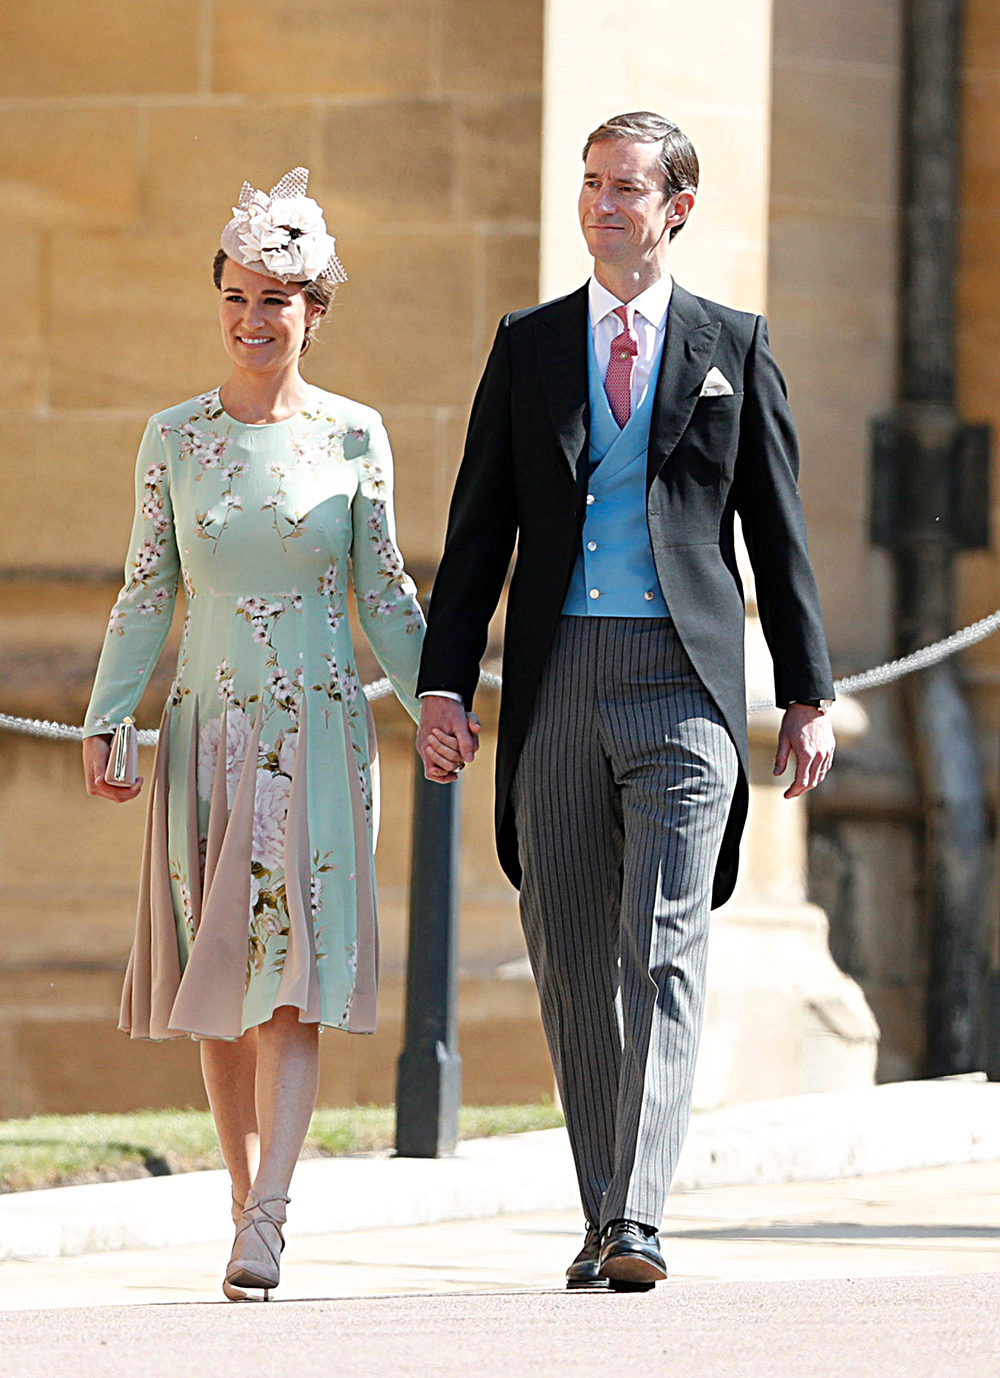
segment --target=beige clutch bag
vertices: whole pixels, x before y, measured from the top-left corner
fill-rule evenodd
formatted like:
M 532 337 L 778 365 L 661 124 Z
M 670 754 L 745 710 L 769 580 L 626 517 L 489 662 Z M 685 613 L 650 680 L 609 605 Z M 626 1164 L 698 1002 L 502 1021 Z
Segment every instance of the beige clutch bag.
M 135 725 L 132 717 L 125 717 L 115 731 L 105 775 L 106 782 L 112 786 L 128 788 L 134 785 L 137 779 L 138 761 L 138 745 Z

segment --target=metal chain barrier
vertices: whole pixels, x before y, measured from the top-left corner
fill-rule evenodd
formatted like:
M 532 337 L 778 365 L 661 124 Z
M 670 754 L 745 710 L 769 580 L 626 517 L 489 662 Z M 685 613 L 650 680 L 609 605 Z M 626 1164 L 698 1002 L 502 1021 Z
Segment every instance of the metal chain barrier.
M 935 643 L 875 668 L 836 680 L 834 687 L 837 694 L 852 694 L 882 686 L 938 663 L 952 655 L 990 636 L 1000 628 L 1000 609 Z M 748 704 L 748 713 L 775 707 L 772 701 L 755 701 Z
M 853 694 L 885 685 L 938 663 L 950 656 L 990 636 L 1000 628 L 1000 609 L 933 644 L 869 670 L 836 680 L 834 688 L 837 694 Z M 0 713 L 0 729 L 53 740 L 83 740 L 83 728 L 40 719 L 28 719 Z M 389 679 L 383 678 L 364 686 L 365 697 L 371 702 L 388 696 L 393 691 Z M 140 746 L 156 745 L 159 733 L 157 729 L 142 729 L 137 734 Z M 484 672 L 480 678 L 480 686 L 499 690 L 502 684 L 501 675 Z M 772 700 L 759 700 L 748 703 L 749 714 L 775 707 Z

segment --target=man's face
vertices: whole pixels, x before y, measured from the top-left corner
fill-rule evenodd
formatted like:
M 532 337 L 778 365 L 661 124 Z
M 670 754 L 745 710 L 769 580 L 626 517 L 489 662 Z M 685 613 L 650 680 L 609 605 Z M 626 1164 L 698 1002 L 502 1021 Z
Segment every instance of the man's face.
M 666 195 L 662 170 L 659 163 L 660 144 L 609 138 L 594 143 L 587 155 L 579 201 L 580 223 L 589 251 L 597 262 L 626 272 L 662 254 L 668 243 L 674 199 Z

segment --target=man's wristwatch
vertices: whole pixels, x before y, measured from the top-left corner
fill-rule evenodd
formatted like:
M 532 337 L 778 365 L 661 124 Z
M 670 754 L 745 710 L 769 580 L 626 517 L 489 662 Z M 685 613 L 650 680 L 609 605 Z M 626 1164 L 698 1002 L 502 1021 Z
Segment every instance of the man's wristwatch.
M 834 699 L 807 699 L 805 700 L 793 700 L 792 703 L 797 703 L 814 708 L 825 714 L 830 710 L 834 703 Z

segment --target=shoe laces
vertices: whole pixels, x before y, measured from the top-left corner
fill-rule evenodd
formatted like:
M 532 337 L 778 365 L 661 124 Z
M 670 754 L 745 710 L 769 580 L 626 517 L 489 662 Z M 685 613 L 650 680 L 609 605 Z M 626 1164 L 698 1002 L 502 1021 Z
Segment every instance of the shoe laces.
M 655 1236 L 656 1232 L 655 1228 L 644 1225 L 639 1222 L 628 1220 L 621 1220 L 612 1223 L 608 1228 L 609 1233 L 613 1231 L 618 1234 L 634 1237 L 644 1242 Z

